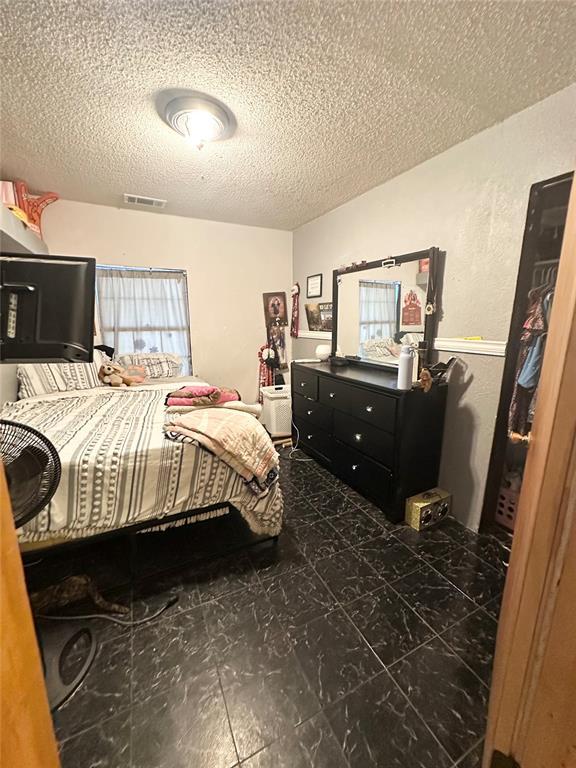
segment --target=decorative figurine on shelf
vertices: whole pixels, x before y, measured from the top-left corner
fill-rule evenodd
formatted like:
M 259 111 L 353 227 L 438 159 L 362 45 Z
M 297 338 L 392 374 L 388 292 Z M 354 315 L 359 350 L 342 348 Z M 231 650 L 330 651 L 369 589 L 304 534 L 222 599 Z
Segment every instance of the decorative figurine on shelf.
M 32 195 L 29 191 L 26 182 L 17 179 L 14 183 L 16 195 L 17 207 L 26 214 L 26 225 L 42 238 L 41 223 L 41 219 L 44 209 L 50 204 L 58 200 L 59 196 L 53 192 L 48 192 L 41 195 Z

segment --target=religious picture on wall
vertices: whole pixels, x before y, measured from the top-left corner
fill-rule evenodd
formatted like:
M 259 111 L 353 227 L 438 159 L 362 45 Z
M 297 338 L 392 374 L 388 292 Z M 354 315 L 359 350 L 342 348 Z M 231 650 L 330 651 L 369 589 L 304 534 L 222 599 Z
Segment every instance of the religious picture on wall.
M 424 312 L 425 298 L 423 290 L 417 286 L 402 286 L 401 301 L 401 331 L 420 332 L 424 332 Z
M 276 325 L 271 325 L 268 332 L 269 338 L 269 344 L 276 352 L 278 359 L 278 366 L 280 370 L 286 370 L 288 367 L 288 363 L 286 346 L 285 331 L 283 327 Z
M 285 292 L 272 292 L 263 294 L 263 300 L 265 315 L 265 323 L 267 328 L 273 325 L 278 326 L 287 326 L 288 322 L 286 300 L 286 296 Z
M 306 304 L 305 305 L 309 331 L 332 331 L 332 303 Z

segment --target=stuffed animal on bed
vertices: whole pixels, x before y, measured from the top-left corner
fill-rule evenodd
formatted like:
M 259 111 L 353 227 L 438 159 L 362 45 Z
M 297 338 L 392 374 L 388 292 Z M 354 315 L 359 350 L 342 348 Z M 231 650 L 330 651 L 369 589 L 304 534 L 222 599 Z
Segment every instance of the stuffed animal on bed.
M 116 363 L 111 362 L 102 365 L 99 370 L 98 376 L 100 381 L 104 384 L 114 387 L 127 387 L 143 383 L 146 377 L 139 375 L 129 375 L 129 372 Z

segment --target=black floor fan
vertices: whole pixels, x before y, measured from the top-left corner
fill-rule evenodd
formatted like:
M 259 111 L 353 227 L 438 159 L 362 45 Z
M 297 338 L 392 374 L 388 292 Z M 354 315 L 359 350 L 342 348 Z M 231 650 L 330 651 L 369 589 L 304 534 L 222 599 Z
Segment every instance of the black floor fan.
M 4 464 L 15 525 L 17 529 L 34 518 L 47 506 L 57 489 L 61 475 L 61 463 L 56 449 L 46 437 L 30 426 L 6 420 L 0 420 L 0 454 Z M 96 645 L 90 628 L 85 626 L 72 630 L 67 626 L 52 626 L 36 620 L 36 628 L 43 664 L 50 707 L 54 711 L 77 689 L 87 673 L 95 657 Z

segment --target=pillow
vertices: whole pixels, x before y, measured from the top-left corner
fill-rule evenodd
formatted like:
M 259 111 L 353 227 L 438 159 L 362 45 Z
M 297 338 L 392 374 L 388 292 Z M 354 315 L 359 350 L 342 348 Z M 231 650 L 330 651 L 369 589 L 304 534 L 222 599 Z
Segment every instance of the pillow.
M 101 365 L 110 359 L 102 352 L 94 349 L 94 359 L 92 363 L 44 363 L 19 365 L 17 370 L 18 388 L 18 399 L 23 399 L 39 395 L 49 394 L 55 392 L 89 389 L 102 386 L 97 374 Z
M 174 354 L 162 353 L 144 353 L 136 354 L 123 354 L 119 355 L 114 359 L 125 369 L 135 366 L 142 366 L 146 372 L 146 378 L 152 379 L 157 378 L 168 378 L 177 377 L 181 374 L 182 366 L 182 361 L 180 357 Z

